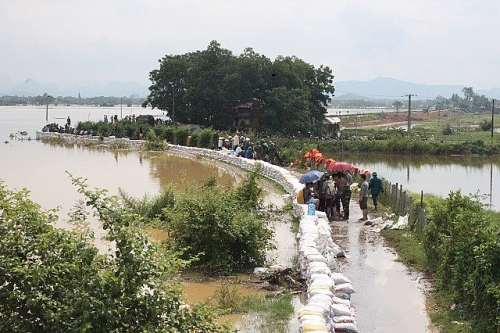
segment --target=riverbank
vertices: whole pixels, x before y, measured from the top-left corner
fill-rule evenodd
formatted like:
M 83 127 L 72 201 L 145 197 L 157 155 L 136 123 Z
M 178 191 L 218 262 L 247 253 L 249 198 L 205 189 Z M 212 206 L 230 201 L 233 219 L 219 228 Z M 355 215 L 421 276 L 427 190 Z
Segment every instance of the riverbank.
M 390 249 L 386 248 L 381 241 L 375 248 L 375 243 L 369 241 L 360 243 L 358 240 L 361 234 L 370 234 L 380 239 L 379 235 L 372 232 L 369 227 L 354 221 L 361 217 L 361 213 L 354 197 L 351 203 L 351 213 L 352 221 L 348 223 L 341 221 L 332 223 L 332 236 L 339 237 L 343 234 L 349 241 L 345 242 L 346 247 L 342 246 L 346 254 L 346 258 L 339 261 L 341 266 L 349 263 L 359 268 L 354 275 L 345 274 L 351 281 L 356 292 L 352 297 L 352 304 L 360 332 L 378 330 L 386 332 L 401 332 L 398 328 L 403 325 L 416 328 L 415 332 L 422 332 L 426 330 L 422 325 L 422 320 L 416 318 L 425 318 L 425 298 L 423 292 L 419 289 L 417 281 L 408 276 L 404 268 L 394 271 L 394 264 L 388 264 L 397 260 Z M 188 157 L 197 154 L 229 163 L 238 163 L 239 167 L 250 170 L 250 165 L 261 164 L 268 166 L 265 172 L 271 179 L 285 184 L 284 188 L 290 193 L 294 193 L 303 186 L 298 183 L 296 170 L 284 172 L 282 168 L 259 161 L 237 158 L 230 155 L 228 151 L 217 151 L 172 145 L 168 148 L 170 153 Z M 403 289 L 404 294 L 415 295 L 411 298 L 420 298 L 421 302 L 411 304 L 413 316 L 409 317 L 399 312 L 398 299 L 385 296 L 381 298 L 381 294 L 392 295 L 390 286 L 400 284 L 398 281 L 405 281 Z M 370 273 L 378 282 L 374 285 L 374 280 L 363 278 L 366 269 L 371 267 L 373 258 L 370 253 L 390 254 L 385 260 L 385 264 Z M 407 324 L 401 323 L 394 327 L 390 321 L 385 322 L 379 318 L 381 312 L 389 317 L 398 318 L 408 322 Z M 351 263 L 351 253 L 359 253 L 363 254 Z M 296 184 L 293 186 L 287 186 L 288 182 Z M 336 224 L 340 227 L 338 232 L 335 228 Z M 47 133 L 43 136 L 52 136 Z

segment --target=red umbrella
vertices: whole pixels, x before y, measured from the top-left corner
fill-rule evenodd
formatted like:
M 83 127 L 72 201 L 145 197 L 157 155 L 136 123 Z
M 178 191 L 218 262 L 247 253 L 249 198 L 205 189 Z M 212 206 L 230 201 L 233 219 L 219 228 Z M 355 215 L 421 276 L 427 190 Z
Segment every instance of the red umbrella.
M 352 165 L 347 162 L 334 162 L 336 163 L 332 163 L 327 166 L 327 170 L 330 172 L 337 171 L 349 171 L 352 169 Z

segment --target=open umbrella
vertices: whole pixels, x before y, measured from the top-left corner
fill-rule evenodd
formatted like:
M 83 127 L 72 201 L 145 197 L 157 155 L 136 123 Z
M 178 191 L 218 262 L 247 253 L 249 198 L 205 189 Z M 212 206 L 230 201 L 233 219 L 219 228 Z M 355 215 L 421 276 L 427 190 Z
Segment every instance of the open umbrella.
M 346 162 L 334 162 L 336 163 L 332 163 L 327 166 L 327 170 L 331 172 L 336 171 L 349 171 L 352 169 L 352 165 L 350 163 Z
M 325 173 L 317 170 L 312 170 L 308 172 L 302 175 L 302 176 L 299 180 L 300 183 L 304 184 L 313 182 L 319 180 L 324 174 Z

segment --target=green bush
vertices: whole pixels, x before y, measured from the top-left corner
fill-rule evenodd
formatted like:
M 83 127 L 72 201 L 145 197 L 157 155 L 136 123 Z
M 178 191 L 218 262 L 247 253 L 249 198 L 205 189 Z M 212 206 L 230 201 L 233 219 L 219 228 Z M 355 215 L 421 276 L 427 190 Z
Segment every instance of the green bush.
M 249 186 L 250 190 L 238 188 L 233 190 L 229 190 L 215 186 L 213 181 L 209 180 L 204 186 L 194 187 L 176 196 L 174 207 L 164 210 L 166 228 L 171 234 L 174 247 L 178 249 L 187 249 L 185 253 L 186 258 L 198 257 L 197 265 L 207 273 L 212 274 L 228 274 L 236 270 L 258 266 L 264 264 L 266 250 L 271 249 L 272 231 L 264 219 L 259 217 L 254 210 L 248 208 L 256 201 L 255 197 L 256 189 L 255 178 L 250 178 L 246 181 L 244 186 Z
M 107 197 L 104 190 L 90 190 L 81 179 L 72 179 L 74 183 L 85 198 L 85 205 L 98 215 L 106 231 L 106 239 L 114 244 L 113 253 L 99 254 L 91 234 L 79 234 L 52 226 L 57 218 L 54 211 L 42 211 L 39 205 L 31 201 L 26 190 L 16 192 L 7 190 L 0 182 L 0 205 L 2 209 L 0 224 L 0 273 L 2 285 L 0 292 L 0 332 L 216 332 L 231 332 L 230 328 L 217 324 L 216 314 L 205 306 L 199 305 L 191 309 L 185 308 L 180 287 L 175 277 L 180 269 L 187 264 L 177 258 L 177 254 L 159 250 L 137 226 L 141 219 L 125 206 L 119 205 L 116 197 Z
M 201 148 L 213 149 L 213 138 L 214 132 L 212 128 L 206 128 L 202 130 L 199 133 L 198 147 Z
M 425 229 L 424 246 L 429 267 L 435 274 L 439 288 L 447 293 L 453 303 L 457 304 L 462 311 L 465 318 L 473 322 L 476 332 L 498 332 L 500 328 L 500 271 L 497 266 L 500 261 L 500 229 L 497 221 L 491 221 L 482 204 L 468 196 L 463 196 L 459 192 L 451 192 L 446 200 L 433 202 Z
M 188 141 L 188 145 L 191 147 L 198 147 L 199 143 L 198 143 L 200 138 L 199 133 L 195 133 L 191 134 Z
M 190 134 L 189 128 L 187 127 L 182 126 L 175 129 L 175 135 L 174 144 L 175 144 L 183 146 L 187 146 L 188 137 Z

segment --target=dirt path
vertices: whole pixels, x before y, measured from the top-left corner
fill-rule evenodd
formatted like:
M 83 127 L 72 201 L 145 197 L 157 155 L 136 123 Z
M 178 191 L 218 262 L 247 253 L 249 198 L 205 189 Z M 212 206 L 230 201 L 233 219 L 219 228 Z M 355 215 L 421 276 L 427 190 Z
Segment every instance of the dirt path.
M 411 333 L 434 332 L 429 326 L 430 322 L 425 309 L 425 295 L 422 287 L 418 282 L 418 275 L 409 273 L 405 266 L 397 260 L 397 255 L 394 250 L 385 246 L 383 237 L 369 226 L 365 226 L 363 222 L 357 220 L 363 216 L 354 196 L 350 206 L 351 218 L 349 222 L 341 221 L 332 222 L 332 239 L 346 251 L 346 258 L 339 259 L 342 272 L 351 280 L 356 291 L 352 296 L 351 302 L 355 309 L 359 332 L 399 332 Z
M 408 123 L 408 112 L 402 110 L 396 113 L 392 112 L 381 113 L 379 119 L 364 121 L 357 124 L 356 122 L 350 123 L 342 123 L 342 126 L 347 129 L 362 128 L 385 127 L 395 127 L 405 125 Z M 411 111 L 411 122 L 418 122 L 427 120 L 432 119 L 438 119 L 439 117 L 446 118 L 451 118 L 452 114 L 450 110 L 444 111 L 431 111 L 427 112 L 419 111 Z

